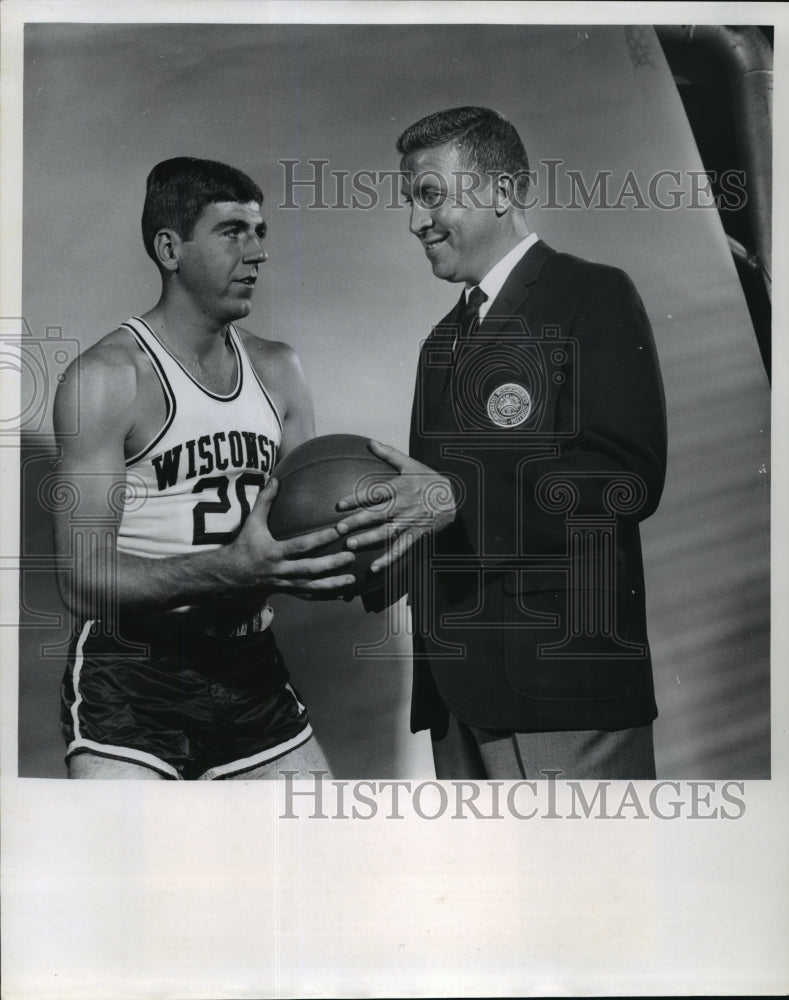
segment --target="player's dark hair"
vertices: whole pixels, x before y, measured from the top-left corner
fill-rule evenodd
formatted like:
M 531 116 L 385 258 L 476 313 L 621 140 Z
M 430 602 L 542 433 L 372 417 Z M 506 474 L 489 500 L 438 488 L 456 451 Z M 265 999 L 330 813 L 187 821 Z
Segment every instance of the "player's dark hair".
M 397 140 L 396 148 L 403 157 L 418 150 L 433 148 L 451 142 L 459 149 L 464 168 L 478 172 L 483 177 L 494 176 L 501 173 L 511 174 L 515 179 L 516 194 L 519 204 L 524 204 L 529 184 L 529 165 L 526 151 L 518 133 L 512 124 L 499 113 L 489 108 L 473 106 L 465 106 L 435 112 L 421 119 L 406 129 Z
M 142 216 L 142 236 L 147 253 L 156 262 L 154 240 L 156 233 L 162 229 L 172 229 L 184 240 L 191 239 L 196 221 L 206 206 L 216 202 L 262 203 L 263 195 L 257 184 L 245 173 L 221 162 L 190 157 L 176 157 L 161 162 L 152 169 L 147 178 L 145 199 Z

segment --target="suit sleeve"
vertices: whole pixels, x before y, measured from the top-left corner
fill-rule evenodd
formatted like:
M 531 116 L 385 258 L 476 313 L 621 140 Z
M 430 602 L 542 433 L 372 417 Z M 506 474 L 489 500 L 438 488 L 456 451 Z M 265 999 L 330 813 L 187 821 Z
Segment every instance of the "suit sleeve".
M 551 510 L 551 489 L 561 489 L 563 482 L 574 496 L 572 511 L 574 516 L 616 513 L 618 520 L 633 523 L 648 518 L 657 508 L 663 488 L 666 468 L 667 437 L 664 393 L 653 335 L 643 304 L 630 278 L 623 271 L 599 266 L 587 277 L 568 333 L 576 341 L 575 369 L 556 402 L 555 428 L 574 432 L 555 439 L 560 453 L 555 457 L 525 463 L 523 526 L 529 550 L 545 550 L 564 545 L 564 517 Z
M 389 567 L 385 570 L 386 578 L 379 587 L 362 595 L 361 599 L 365 611 L 369 613 L 379 613 L 394 604 L 409 592 L 409 585 L 407 564 L 417 559 L 423 547 L 418 543 L 408 560 L 402 560 L 393 567 Z M 426 345 L 422 345 L 417 366 L 416 382 L 411 417 L 410 448 L 413 456 L 415 444 L 414 429 L 417 421 L 418 405 L 421 389 L 421 382 L 424 376 L 423 361 Z

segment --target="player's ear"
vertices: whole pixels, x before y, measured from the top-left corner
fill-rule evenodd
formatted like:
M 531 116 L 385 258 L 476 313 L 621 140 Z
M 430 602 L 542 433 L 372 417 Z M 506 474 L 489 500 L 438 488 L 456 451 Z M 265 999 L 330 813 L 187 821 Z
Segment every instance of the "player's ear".
M 180 236 L 172 229 L 162 229 L 156 233 L 153 243 L 157 261 L 164 270 L 176 273 L 179 269 L 179 260 L 181 241 Z

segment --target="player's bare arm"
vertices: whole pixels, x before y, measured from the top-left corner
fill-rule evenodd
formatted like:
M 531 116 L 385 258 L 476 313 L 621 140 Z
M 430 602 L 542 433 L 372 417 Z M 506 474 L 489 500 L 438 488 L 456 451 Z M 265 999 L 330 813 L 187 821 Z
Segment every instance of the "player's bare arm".
M 308 553 L 337 537 L 333 528 L 281 542 L 274 539 L 267 528 L 267 514 L 276 492 L 276 482 L 268 481 L 237 537 L 230 544 L 204 552 L 154 560 L 117 552 L 114 545 L 120 518 L 121 499 L 127 480 L 124 458 L 128 440 L 133 440 L 157 403 L 156 388 L 145 369 L 146 361 L 120 330 L 104 338 L 71 366 L 58 390 L 54 417 L 61 458 L 57 471 L 59 483 L 76 498 L 76 506 L 55 515 L 56 546 L 59 557 L 75 560 L 71 579 L 61 573 L 61 590 L 72 610 L 93 613 L 106 602 L 110 585 L 119 607 L 138 614 L 164 610 L 219 597 L 250 600 L 277 591 L 321 596 L 353 581 L 348 569 L 353 561 L 352 553 L 309 558 Z M 79 410 L 79 433 L 70 437 L 59 433 L 77 406 Z

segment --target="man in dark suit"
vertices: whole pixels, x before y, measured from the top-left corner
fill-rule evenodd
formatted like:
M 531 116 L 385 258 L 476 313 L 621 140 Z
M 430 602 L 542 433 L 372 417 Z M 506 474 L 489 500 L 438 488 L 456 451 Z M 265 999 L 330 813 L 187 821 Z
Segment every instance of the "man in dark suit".
M 411 227 L 438 278 L 465 285 L 460 301 L 425 341 L 418 365 L 408 463 L 392 449 L 376 449 L 402 469 L 388 523 L 399 536 L 380 565 L 386 565 L 412 545 L 409 591 L 415 635 L 412 731 L 430 728 L 438 778 L 537 778 L 554 771 L 566 778 L 631 779 L 656 777 L 651 724 L 656 715 L 646 624 L 643 568 L 638 523 L 656 510 L 665 476 L 666 430 L 663 390 L 650 325 L 633 284 L 624 272 L 554 251 L 529 231 L 524 203 L 529 180 L 527 156 L 514 126 L 488 108 L 466 107 L 431 114 L 406 130 L 397 142 Z M 382 536 L 382 526 L 355 537 L 358 545 Z M 349 531 L 363 525 L 359 512 L 349 519 Z M 430 501 L 444 490 L 444 504 Z

